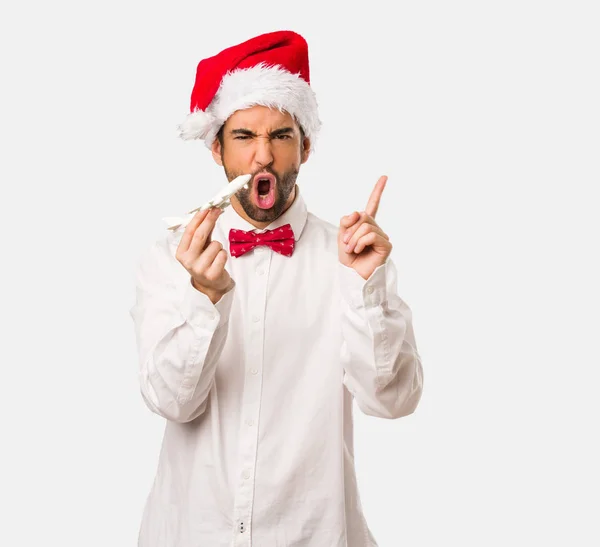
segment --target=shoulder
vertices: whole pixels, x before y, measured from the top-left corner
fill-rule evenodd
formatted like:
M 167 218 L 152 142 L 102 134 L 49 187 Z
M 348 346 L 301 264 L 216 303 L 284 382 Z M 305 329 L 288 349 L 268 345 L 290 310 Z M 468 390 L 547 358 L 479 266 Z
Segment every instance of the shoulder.
M 143 248 L 137 259 L 136 268 L 139 274 L 152 277 L 164 275 L 170 277 L 174 274 L 177 275 L 183 269 L 176 257 L 176 252 L 182 236 L 182 232 L 173 232 L 169 231 L 165 234 L 161 234 Z
M 310 212 L 308 212 L 303 234 L 302 238 L 308 241 L 313 252 L 320 250 L 325 254 L 330 255 L 334 258 L 337 258 L 337 243 L 338 227 L 332 223 Z
M 311 235 L 320 236 L 326 240 L 332 240 L 337 243 L 338 226 L 308 211 L 306 225 L 305 229 L 309 231 Z

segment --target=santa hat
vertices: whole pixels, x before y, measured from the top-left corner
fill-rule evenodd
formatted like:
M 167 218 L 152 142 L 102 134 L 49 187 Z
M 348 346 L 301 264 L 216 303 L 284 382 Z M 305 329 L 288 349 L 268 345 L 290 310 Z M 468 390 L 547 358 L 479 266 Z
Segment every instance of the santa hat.
M 278 31 L 261 35 L 226 49 L 214 56 L 200 61 L 197 67 L 195 83 L 191 95 L 190 112 L 179 127 L 181 138 L 185 140 L 204 139 L 206 146 L 210 148 L 220 128 L 235 111 L 257 105 L 261 105 L 286 111 L 296 119 L 307 137 L 314 140 L 321 126 L 315 94 L 310 85 L 308 50 L 307 43 L 303 37 L 293 31 Z

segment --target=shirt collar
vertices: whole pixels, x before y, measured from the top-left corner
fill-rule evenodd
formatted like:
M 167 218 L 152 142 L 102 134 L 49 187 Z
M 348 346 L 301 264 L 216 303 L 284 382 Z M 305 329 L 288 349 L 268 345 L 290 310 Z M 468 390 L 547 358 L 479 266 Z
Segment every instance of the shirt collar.
M 249 231 L 254 231 L 260 233 L 266 230 L 272 230 L 289 223 L 291 225 L 294 235 L 294 239 L 298 241 L 302 233 L 306 223 L 307 217 L 307 208 L 297 183 L 295 189 L 296 194 L 293 203 L 287 210 L 264 229 L 258 229 L 239 215 L 232 206 L 225 208 L 217 223 L 220 224 L 226 238 L 231 229 L 235 229 Z

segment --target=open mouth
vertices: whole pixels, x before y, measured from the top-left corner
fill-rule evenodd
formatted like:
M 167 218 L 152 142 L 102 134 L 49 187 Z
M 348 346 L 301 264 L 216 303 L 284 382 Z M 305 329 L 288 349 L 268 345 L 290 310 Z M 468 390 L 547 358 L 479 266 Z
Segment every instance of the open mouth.
M 259 207 L 265 209 L 271 208 L 274 204 L 275 198 L 275 187 L 276 179 L 271 173 L 259 173 L 254 178 L 253 192 L 256 204 Z

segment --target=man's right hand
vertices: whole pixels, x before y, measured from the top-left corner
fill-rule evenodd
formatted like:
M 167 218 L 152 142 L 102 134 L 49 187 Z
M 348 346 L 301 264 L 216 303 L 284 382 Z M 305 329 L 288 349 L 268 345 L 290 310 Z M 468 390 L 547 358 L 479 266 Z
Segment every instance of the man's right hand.
M 231 289 L 234 283 L 225 267 L 229 255 L 220 242 L 211 240 L 211 235 L 217 219 L 222 212 L 220 208 L 213 208 L 197 212 L 186 228 L 176 252 L 176 258 L 191 275 L 193 287 L 208 296 L 214 304 L 227 292 Z

